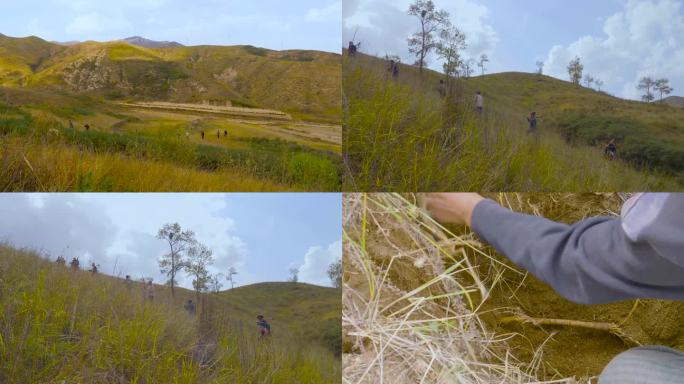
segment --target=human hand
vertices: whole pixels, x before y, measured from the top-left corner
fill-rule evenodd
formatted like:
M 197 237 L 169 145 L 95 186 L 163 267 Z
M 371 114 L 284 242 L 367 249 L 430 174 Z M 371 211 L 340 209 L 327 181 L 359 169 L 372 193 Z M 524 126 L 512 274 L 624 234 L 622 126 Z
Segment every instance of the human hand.
M 428 193 L 422 195 L 425 208 L 426 208 L 434 219 L 440 222 L 461 225 L 471 225 L 472 214 L 475 206 L 485 198 L 476 193 Z

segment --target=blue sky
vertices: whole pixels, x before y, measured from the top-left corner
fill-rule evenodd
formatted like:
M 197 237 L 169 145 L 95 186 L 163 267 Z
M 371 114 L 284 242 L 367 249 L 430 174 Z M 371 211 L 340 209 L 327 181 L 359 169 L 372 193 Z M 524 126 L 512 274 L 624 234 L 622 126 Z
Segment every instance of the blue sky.
M 172 40 L 188 45 L 201 45 L 205 44 L 228 45 L 247 44 L 274 49 L 312 49 L 339 52 L 341 8 L 341 0 L 293 0 L 289 1 L 273 0 L 246 1 L 238 0 L 24 0 L 20 1 L 2 0 L 2 12 L 0 16 L 0 33 L 12 36 L 36 35 L 51 41 L 115 40 L 137 35 L 156 40 Z
M 573 57 L 580 56 L 585 66 L 585 72 L 604 81 L 604 89 L 617 96 L 625 98 L 640 98 L 635 86 L 641 76 L 668 77 L 675 89 L 674 94 L 684 94 L 684 32 L 684 3 L 680 0 L 579 0 L 570 2 L 557 0 L 433 0 L 437 7 L 449 11 L 455 24 L 466 33 L 469 46 L 464 55 L 474 58 L 485 52 L 490 58 L 487 72 L 519 71 L 532 72 L 538 60 L 545 62 L 545 73 L 567 81 L 566 65 Z M 417 20 L 405 14 L 412 0 L 345 0 L 343 7 L 343 42 L 349 41 L 358 28 L 357 39 L 362 42 L 361 51 L 376 55 L 397 54 L 407 63 L 413 62 L 406 49 L 406 37 L 417 29 Z M 441 69 L 440 63 L 432 57 L 429 64 L 432 68 Z
M 104 194 L 0 194 L 0 217 L 12 217 L 16 219 L 0 221 L 0 240 L 9 242 L 18 247 L 25 247 L 46 252 L 53 258 L 62 253 L 70 257 L 79 256 L 84 263 L 96 262 L 104 273 L 123 276 L 129 274 L 135 278 L 153 277 L 157 283 L 164 281 L 157 264 L 158 257 L 168 251 L 164 242 L 155 238 L 158 229 L 165 223 L 178 222 L 183 228 L 195 231 L 198 240 L 208 245 L 214 252 L 216 260 L 211 272 L 226 272 L 231 265 L 239 271 L 235 281 L 240 285 L 266 281 L 286 281 L 290 267 L 300 268 L 300 280 L 319 285 L 331 285 L 326 273 L 329 264 L 341 258 L 341 194 L 287 194 L 283 193 L 265 194 L 258 193 L 236 194 L 130 194 L 108 193 Z M 191 281 L 183 276 L 179 281 L 182 286 L 191 287 Z

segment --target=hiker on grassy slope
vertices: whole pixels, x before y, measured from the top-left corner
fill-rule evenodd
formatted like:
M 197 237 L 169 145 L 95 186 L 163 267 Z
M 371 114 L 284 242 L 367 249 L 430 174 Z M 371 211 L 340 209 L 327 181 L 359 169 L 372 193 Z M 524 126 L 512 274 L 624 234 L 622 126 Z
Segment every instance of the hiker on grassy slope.
M 145 295 L 148 300 L 153 301 L 154 301 L 155 295 L 155 290 L 152 279 L 149 279 L 146 284 L 145 289 Z
M 97 265 L 93 262 L 91 264 L 91 270 L 90 270 L 93 275 L 97 274 L 98 273 L 98 269 Z
M 538 132 L 537 131 L 537 117 L 536 112 L 531 112 L 530 116 L 528 118 L 527 116 L 528 124 L 529 124 L 527 133 L 529 134 Z
M 257 315 L 257 324 L 259 328 L 260 336 L 263 337 L 270 336 L 271 332 L 271 328 L 270 325 L 265 319 L 263 315 Z
M 438 93 L 443 100 L 446 96 L 447 91 L 446 90 L 446 86 L 444 80 L 440 79 L 437 89 Z
M 426 195 L 426 207 L 436 219 L 442 222 L 470 226 L 475 233 L 512 261 L 551 286 L 562 296 L 574 302 L 585 304 L 597 304 L 637 298 L 684 300 L 684 193 L 654 193 L 636 194 L 623 205 L 620 217 L 592 217 L 572 225 L 554 222 L 544 218 L 517 213 L 502 207 L 495 202 L 473 193 L 442 193 Z M 599 379 L 599 384 L 626 383 L 684 383 L 684 353 L 662 346 L 645 346 L 631 349 L 615 357 L 604 370 Z
M 56 263 L 61 266 L 65 266 L 66 261 L 64 257 L 62 256 L 58 256 Z
M 78 259 L 74 257 L 70 263 L 70 267 L 75 270 L 78 270 L 80 265 L 80 263 Z
M 361 44 L 356 44 L 352 41 L 349 41 L 348 50 L 348 55 L 351 56 L 355 56 L 358 50 L 358 46 Z
M 196 306 L 193 302 L 192 300 L 188 300 L 184 306 L 184 309 L 191 315 L 195 315 L 196 313 Z
M 475 104 L 477 113 L 481 116 L 483 113 L 484 107 L 484 103 L 483 96 L 480 91 L 477 91 L 476 95 L 475 96 Z
M 398 63 L 394 60 L 390 60 L 390 62 L 389 66 L 387 70 L 391 75 L 394 80 L 397 80 L 399 75 L 399 70 Z
M 617 148 L 615 144 L 615 139 L 611 139 L 605 147 L 604 150 L 604 154 L 606 158 L 607 159 L 611 161 L 616 159 L 617 157 Z

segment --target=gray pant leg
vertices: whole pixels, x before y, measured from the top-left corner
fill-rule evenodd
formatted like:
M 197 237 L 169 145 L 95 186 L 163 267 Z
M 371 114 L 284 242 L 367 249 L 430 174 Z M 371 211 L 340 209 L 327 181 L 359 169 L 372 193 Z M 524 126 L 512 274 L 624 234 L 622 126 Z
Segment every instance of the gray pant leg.
M 631 349 L 616 356 L 605 368 L 599 378 L 599 384 L 679 384 L 684 383 L 684 353 L 678 351 L 673 349 L 661 346 L 644 346 Z

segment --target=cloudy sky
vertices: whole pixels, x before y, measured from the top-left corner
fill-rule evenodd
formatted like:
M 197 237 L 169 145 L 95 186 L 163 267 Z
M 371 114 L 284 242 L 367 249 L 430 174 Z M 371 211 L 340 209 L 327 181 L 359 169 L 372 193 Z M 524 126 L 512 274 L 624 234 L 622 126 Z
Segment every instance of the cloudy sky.
M 159 228 L 166 223 L 178 222 L 183 228 L 195 231 L 197 239 L 212 249 L 217 260 L 211 272 L 227 271 L 232 265 L 239 271 L 236 280 L 239 285 L 268 281 L 286 281 L 290 267 L 300 267 L 300 281 L 329 286 L 330 281 L 326 274 L 329 264 L 341 258 L 341 194 L 262 194 L 258 193 L 236 194 L 0 194 L 0 241 L 44 252 L 54 259 L 60 253 L 69 258 L 79 256 L 83 265 L 92 261 L 98 264 L 103 273 L 120 276 L 130 274 L 133 278 L 152 277 L 158 282 L 167 281 L 159 272 L 157 259 L 168 251 L 168 245 L 155 237 Z M 191 280 L 184 277 L 179 281 L 182 286 L 191 288 Z
M 486 52 L 490 56 L 489 72 L 516 71 L 533 72 L 537 60 L 545 61 L 545 73 L 567 80 L 566 64 L 575 56 L 581 56 L 585 66 L 585 72 L 603 80 L 607 91 L 619 97 L 639 98 L 635 85 L 641 76 L 668 77 L 677 94 L 684 94 L 684 4 L 681 0 L 578 0 L 570 2 L 558 0 L 433 0 L 437 7 L 450 12 L 453 22 L 466 33 L 469 45 L 466 54 L 474 58 Z M 405 13 L 412 0 L 345 0 L 343 7 L 343 42 L 349 41 L 358 29 L 356 40 L 362 42 L 361 51 L 375 55 L 396 54 L 402 57 L 402 61 L 412 64 L 406 45 L 406 37 L 417 29 L 417 20 Z M 442 68 L 433 58 L 430 63 L 432 68 Z
M 135 35 L 157 40 L 172 40 L 188 45 L 214 44 L 219 45 L 248 44 L 273 49 L 287 49 L 298 48 L 339 52 L 341 8 L 341 0 L 265 0 L 253 1 L 231 0 L 22 0 L 0 0 L 2 11 L 0 15 L 0 33 L 12 36 L 24 36 L 35 35 L 51 41 L 82 41 L 86 40 L 107 41 L 120 39 Z

